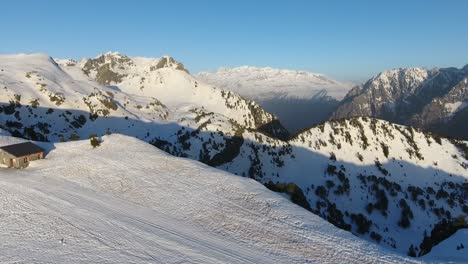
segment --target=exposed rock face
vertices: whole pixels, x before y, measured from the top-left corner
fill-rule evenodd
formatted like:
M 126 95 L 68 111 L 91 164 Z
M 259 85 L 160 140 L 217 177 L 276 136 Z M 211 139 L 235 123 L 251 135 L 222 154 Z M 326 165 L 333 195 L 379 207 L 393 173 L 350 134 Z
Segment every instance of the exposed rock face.
M 135 65 L 135 62 L 129 57 L 116 52 L 109 52 L 92 59 L 83 59 L 80 64 L 84 73 L 89 76 L 94 77 L 97 82 L 102 85 L 109 85 L 119 83 L 128 75 L 125 71 Z M 154 61 L 149 70 L 153 71 L 164 68 L 170 68 L 187 72 L 182 63 L 175 61 L 172 57 L 164 56 Z
M 468 139 L 468 130 L 466 125 L 462 125 L 460 122 L 468 123 L 465 108 L 468 104 L 468 88 L 467 84 L 468 74 L 468 69 L 466 65 L 463 69 L 445 68 L 427 70 L 419 68 L 396 69 L 383 72 L 363 84 L 352 89 L 347 95 L 333 114 L 331 118 L 336 119 L 355 116 L 364 116 L 380 118 L 396 123 L 414 126 L 451 136 L 456 136 Z M 459 129 L 451 131 L 450 127 L 456 127 Z
M 155 69 L 168 68 L 174 68 L 178 70 L 182 70 L 188 73 L 189 73 L 187 69 L 185 69 L 183 64 L 174 60 L 173 58 L 168 56 L 163 56 L 157 64 L 156 63 Z
M 109 85 L 112 83 L 117 83 L 122 81 L 122 78 L 126 76 L 125 74 L 120 74 L 113 69 L 117 67 L 123 68 L 122 64 L 130 64 L 132 63 L 130 58 L 126 56 L 122 56 L 117 53 L 106 53 L 94 59 L 89 59 L 84 62 L 82 69 L 85 74 L 89 76 L 91 72 L 95 71 L 95 78 L 98 83 L 102 85 Z

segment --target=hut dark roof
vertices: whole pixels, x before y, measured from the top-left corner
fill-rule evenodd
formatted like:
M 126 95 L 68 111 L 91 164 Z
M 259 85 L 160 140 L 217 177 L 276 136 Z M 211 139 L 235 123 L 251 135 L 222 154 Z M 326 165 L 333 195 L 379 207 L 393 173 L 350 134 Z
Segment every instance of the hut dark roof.
M 44 149 L 30 142 L 26 142 L 22 143 L 16 144 L 0 147 L 0 149 L 16 157 L 20 157 L 29 155 L 37 153 L 44 152 Z

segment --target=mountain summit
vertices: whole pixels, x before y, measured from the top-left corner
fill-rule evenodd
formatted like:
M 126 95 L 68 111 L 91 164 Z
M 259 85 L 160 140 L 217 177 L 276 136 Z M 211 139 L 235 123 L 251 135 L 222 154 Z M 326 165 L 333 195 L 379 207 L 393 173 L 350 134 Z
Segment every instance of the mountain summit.
M 364 116 L 380 118 L 397 123 L 419 127 L 446 135 L 468 139 L 468 107 L 468 67 L 460 69 L 452 68 L 436 68 L 429 70 L 421 68 L 401 68 L 383 72 L 377 75 L 362 85 L 354 87 L 346 96 L 333 114 L 331 118 L 344 118 L 356 116 Z

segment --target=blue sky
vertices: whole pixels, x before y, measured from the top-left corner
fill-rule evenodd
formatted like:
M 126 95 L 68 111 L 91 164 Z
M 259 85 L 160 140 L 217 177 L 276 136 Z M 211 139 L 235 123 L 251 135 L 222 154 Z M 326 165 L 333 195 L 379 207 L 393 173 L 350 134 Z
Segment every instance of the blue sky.
M 297 69 L 318 72 L 343 80 L 363 80 L 382 70 L 397 67 L 417 66 L 430 67 L 462 66 L 468 63 L 468 1 L 462 0 L 435 1 L 431 0 L 353 1 L 349 0 L 337 1 L 288 0 L 280 1 L 243 0 L 229 1 L 216 0 L 140 1 L 91 1 L 87 0 L 75 1 L 28 1 L 2 1 L 0 16 L 0 53 L 21 53 L 40 52 L 47 53 L 54 57 L 78 58 L 91 57 L 110 50 L 133 56 L 153 56 L 170 55 L 183 62 L 191 72 L 216 69 L 223 66 L 229 67 L 247 65 Z

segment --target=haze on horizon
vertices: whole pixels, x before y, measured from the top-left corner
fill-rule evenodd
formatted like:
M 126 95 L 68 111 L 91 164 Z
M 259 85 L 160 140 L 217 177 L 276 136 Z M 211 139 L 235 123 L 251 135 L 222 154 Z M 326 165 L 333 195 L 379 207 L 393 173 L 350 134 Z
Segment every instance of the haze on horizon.
M 448 1 L 405 1 L 379 2 L 366 0 L 354 1 L 248 1 L 244 0 L 232 2 L 218 1 L 137 1 L 60 1 L 52 0 L 48 2 L 20 0 L 2 3 L 2 15 L 0 19 L 1 40 L 0 53 L 47 53 L 54 57 L 73 58 L 92 57 L 111 50 L 132 56 L 158 57 L 167 54 L 183 62 L 192 73 L 215 70 L 220 67 L 235 67 L 245 65 L 303 70 L 321 73 L 340 80 L 353 81 L 362 81 L 383 70 L 399 67 L 462 67 L 468 63 L 468 17 L 465 13 L 468 7 L 468 2 L 460 0 Z

